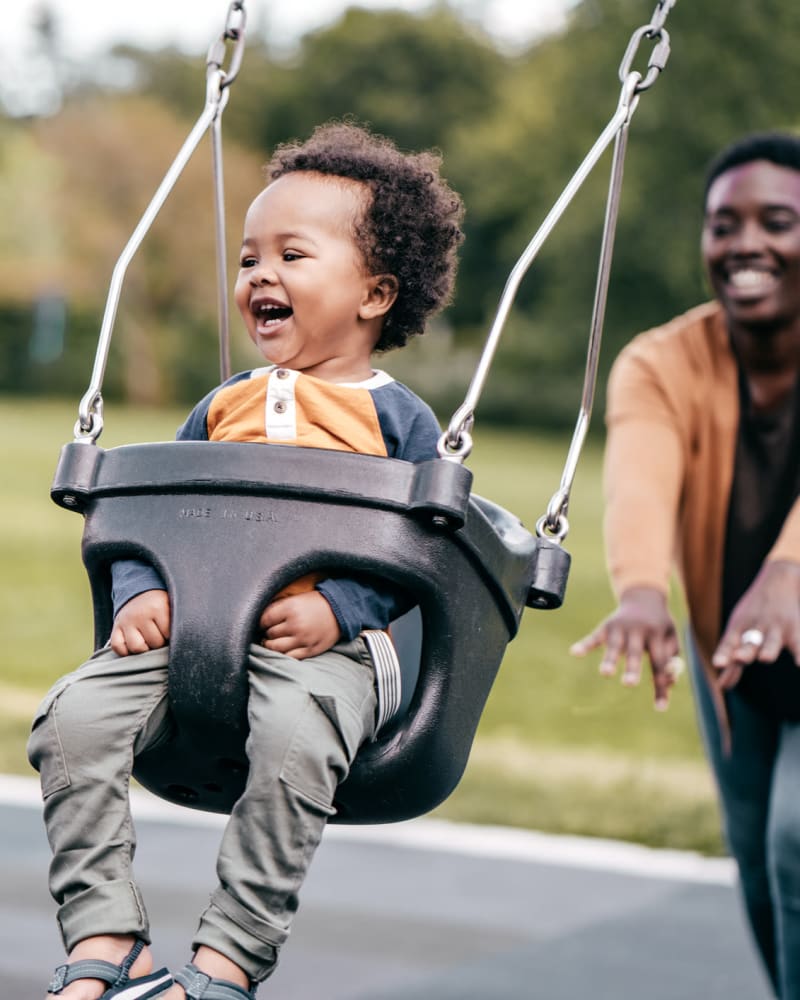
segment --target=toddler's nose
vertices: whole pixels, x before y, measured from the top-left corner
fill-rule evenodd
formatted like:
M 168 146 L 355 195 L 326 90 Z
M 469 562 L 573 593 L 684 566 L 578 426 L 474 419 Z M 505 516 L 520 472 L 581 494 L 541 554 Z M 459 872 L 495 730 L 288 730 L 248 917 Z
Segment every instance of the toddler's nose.
M 273 267 L 267 263 L 261 263 L 252 270 L 250 277 L 251 284 L 255 286 L 271 285 L 277 283 L 277 276 Z

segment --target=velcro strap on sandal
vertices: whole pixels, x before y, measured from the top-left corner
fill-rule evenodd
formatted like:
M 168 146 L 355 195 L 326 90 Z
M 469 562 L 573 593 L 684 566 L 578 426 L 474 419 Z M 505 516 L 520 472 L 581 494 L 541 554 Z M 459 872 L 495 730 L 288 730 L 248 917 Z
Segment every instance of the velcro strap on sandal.
M 202 972 L 191 962 L 174 974 L 174 981 L 180 985 L 185 991 L 187 1000 L 255 1000 L 255 991 L 246 990 L 234 983 L 213 978 Z
M 57 995 L 68 985 L 78 979 L 97 979 L 107 983 L 111 988 L 123 985 L 129 980 L 130 969 L 146 944 L 143 940 L 137 939 L 125 959 L 118 966 L 105 960 L 93 959 L 79 960 L 73 963 L 60 965 L 54 970 L 54 974 L 48 989 L 48 993 Z
M 128 970 L 103 960 L 80 960 L 73 963 L 61 965 L 56 968 L 47 992 L 53 994 L 58 994 L 68 985 L 78 979 L 98 979 L 109 984 L 110 986 L 119 985 L 127 979 Z M 122 980 L 118 983 L 118 979 Z

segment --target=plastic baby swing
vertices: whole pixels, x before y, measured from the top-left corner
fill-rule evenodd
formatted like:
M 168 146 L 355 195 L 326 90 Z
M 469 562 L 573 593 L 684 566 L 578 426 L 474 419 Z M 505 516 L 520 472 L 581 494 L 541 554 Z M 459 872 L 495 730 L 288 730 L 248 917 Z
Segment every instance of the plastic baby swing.
M 517 631 L 524 608 L 552 609 L 562 603 L 571 559 L 563 548 L 571 487 L 590 419 L 629 122 L 641 95 L 655 82 L 670 53 L 664 22 L 676 0 L 659 0 L 651 21 L 634 32 L 620 67 L 621 94 L 616 111 L 512 270 L 467 395 L 439 441 L 439 458 L 417 465 L 387 458 L 267 444 L 204 442 L 140 443 L 104 450 L 96 445 L 103 426 L 101 389 L 124 272 L 205 131 L 211 131 L 214 168 L 222 378 L 229 377 L 225 243 L 220 122 L 244 53 L 245 14 L 243 1 L 230 3 L 224 32 L 208 51 L 206 105 L 118 260 L 112 276 L 90 386 L 81 401 L 74 440 L 63 447 L 51 492 L 56 503 L 85 517 L 82 552 L 92 588 L 96 645 L 104 645 L 111 631 L 110 564 L 132 556 L 152 562 L 168 585 L 172 609 L 169 690 L 175 727 L 173 739 L 138 758 L 133 773 L 142 784 L 166 799 L 210 811 L 229 812 L 246 780 L 246 654 L 261 608 L 281 587 L 311 570 L 328 566 L 382 576 L 415 595 L 419 607 L 391 627 L 407 677 L 412 676 L 401 711 L 361 751 L 337 795 L 332 822 L 373 823 L 407 819 L 431 810 L 449 795 L 462 776 L 484 705 L 507 646 Z M 471 451 L 474 414 L 498 341 L 521 280 L 563 212 L 612 139 L 614 151 L 580 410 L 559 487 L 531 534 L 514 515 L 470 491 L 472 475 L 463 463 Z M 644 75 L 630 68 L 643 38 L 655 43 Z

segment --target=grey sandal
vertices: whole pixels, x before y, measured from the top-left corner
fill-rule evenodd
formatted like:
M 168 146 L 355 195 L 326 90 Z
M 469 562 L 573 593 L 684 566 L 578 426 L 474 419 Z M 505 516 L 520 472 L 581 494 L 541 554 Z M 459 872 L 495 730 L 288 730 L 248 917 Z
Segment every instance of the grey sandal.
M 185 991 L 187 1000 L 255 1000 L 255 988 L 247 990 L 240 986 L 226 980 L 215 979 L 202 972 L 193 963 L 188 963 L 174 975 L 174 979 Z
M 102 960 L 79 960 L 70 964 L 64 964 L 56 968 L 48 989 L 48 995 L 59 995 L 68 984 L 80 979 L 98 979 L 109 984 L 109 989 L 102 995 L 101 1000 L 153 1000 L 166 992 L 173 983 L 172 976 L 165 967 L 145 977 L 130 978 L 130 969 L 144 947 L 145 941 L 137 940 L 126 958 L 118 965 Z

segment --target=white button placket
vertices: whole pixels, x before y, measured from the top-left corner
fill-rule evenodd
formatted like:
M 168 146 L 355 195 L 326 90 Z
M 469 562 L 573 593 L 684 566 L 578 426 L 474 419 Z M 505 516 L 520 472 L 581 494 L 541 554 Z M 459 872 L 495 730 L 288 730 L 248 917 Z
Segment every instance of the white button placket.
M 297 438 L 295 387 L 299 372 L 277 367 L 271 374 L 268 384 L 265 411 L 265 425 L 266 435 L 269 440 L 291 440 Z

